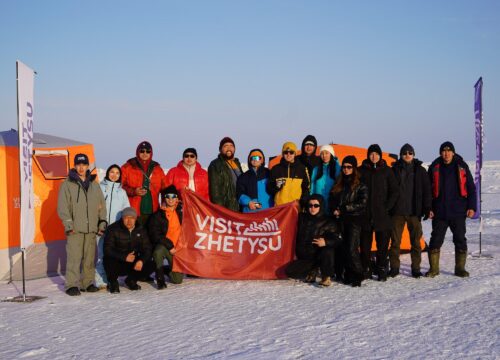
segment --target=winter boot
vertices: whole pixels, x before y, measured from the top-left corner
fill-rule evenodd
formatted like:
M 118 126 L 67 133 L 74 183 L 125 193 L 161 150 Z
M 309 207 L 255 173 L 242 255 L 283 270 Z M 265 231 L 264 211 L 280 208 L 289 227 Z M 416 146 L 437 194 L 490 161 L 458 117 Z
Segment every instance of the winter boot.
M 362 274 L 354 274 L 352 278 L 351 286 L 354 287 L 360 287 L 363 280 L 364 279 Z
M 158 291 L 167 287 L 164 277 L 164 269 L 165 268 L 161 267 L 155 270 L 157 271 L 155 273 L 156 277 L 157 285 Z
M 385 269 L 379 269 L 379 271 L 377 273 L 377 280 L 381 282 L 385 282 L 387 279 L 387 273 Z
M 412 270 L 411 274 L 413 278 L 419 278 L 423 276 L 423 274 L 419 271 L 421 270 Z
M 459 277 L 469 277 L 469 273 L 465 270 L 465 267 L 467 255 L 467 251 L 461 250 L 456 250 L 455 255 L 455 260 L 456 264 L 455 265 L 455 275 Z
M 438 275 L 439 275 L 439 267 L 440 249 L 430 249 L 428 252 L 430 268 L 428 272 L 424 275 L 427 277 L 431 277 L 432 278 Z
M 399 268 L 397 267 L 391 267 L 389 275 L 390 275 L 390 277 L 394 278 L 399 275 Z
M 125 279 L 125 283 L 130 290 L 135 291 L 136 291 L 141 289 L 141 286 L 137 284 L 137 281 L 128 277 Z
M 108 285 L 108 289 L 111 294 L 118 293 L 120 293 L 119 286 L 119 285 L 118 281 L 114 280 L 116 281 L 109 281 Z
M 320 280 L 319 285 L 326 287 L 331 286 L 332 283 L 331 278 L 330 276 L 323 276 L 321 282 Z
M 305 282 L 308 283 L 314 283 L 316 282 L 316 278 L 318 274 L 318 270 L 316 269 L 314 269 L 310 271 L 305 278 Z

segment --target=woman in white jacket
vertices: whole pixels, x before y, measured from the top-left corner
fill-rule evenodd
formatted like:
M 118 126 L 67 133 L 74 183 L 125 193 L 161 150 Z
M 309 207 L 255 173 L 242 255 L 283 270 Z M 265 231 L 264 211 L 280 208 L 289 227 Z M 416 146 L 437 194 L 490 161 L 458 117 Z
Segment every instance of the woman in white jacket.
M 109 225 L 121 219 L 121 214 L 123 209 L 130 206 L 128 197 L 121 185 L 121 169 L 118 165 L 114 164 L 107 169 L 105 178 L 100 183 L 100 187 L 103 193 L 105 199 L 107 212 L 107 221 Z M 107 280 L 103 264 L 103 249 L 104 235 L 98 239 L 98 258 L 96 266 L 96 273 L 95 282 L 97 287 L 102 288 L 106 286 Z

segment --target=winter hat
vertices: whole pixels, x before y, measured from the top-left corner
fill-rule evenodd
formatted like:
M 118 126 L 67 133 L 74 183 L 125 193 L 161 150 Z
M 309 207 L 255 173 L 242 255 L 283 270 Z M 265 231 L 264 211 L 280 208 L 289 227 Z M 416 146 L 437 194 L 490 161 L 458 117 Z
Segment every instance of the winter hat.
M 262 150 L 260 149 L 253 149 L 249 152 L 248 159 L 248 163 L 249 165 L 251 161 L 251 157 L 255 156 L 259 156 L 261 157 L 263 161 L 263 166 L 265 162 L 265 157 Z
M 167 194 L 174 194 L 178 196 L 179 195 L 177 190 L 174 185 L 171 185 L 162 190 L 161 195 L 162 198 L 167 198 Z
M 120 174 L 120 175 L 117 181 L 115 182 L 120 183 L 121 181 L 121 167 L 116 164 L 112 164 L 114 165 L 109 166 L 107 170 L 106 171 L 105 179 L 109 181 L 111 181 L 109 177 L 109 175 L 110 171 L 114 168 L 117 168 L 119 170 Z
M 376 152 L 381 158 L 382 156 L 382 151 L 379 145 L 377 144 L 373 144 L 369 146 L 367 153 L 367 157 L 369 157 L 369 156 L 372 152 Z
M 333 156 L 335 156 L 335 152 L 333 148 L 333 146 L 329 145 L 323 145 L 320 149 L 320 155 L 322 151 L 326 151 L 328 152 Z
M 128 207 L 122 210 L 122 218 L 127 216 L 137 218 L 137 214 L 136 210 L 132 207 Z
M 183 153 L 182 158 L 183 156 L 183 159 L 186 154 L 191 153 L 195 155 L 197 159 L 198 157 L 197 152 L 195 148 L 186 148 Z
M 401 157 L 407 152 L 413 152 L 411 153 L 415 154 L 414 148 L 409 144 L 407 143 L 403 145 L 400 150 L 400 157 Z
M 235 144 L 233 140 L 229 137 L 224 137 L 220 142 L 219 148 L 219 152 L 221 150 L 224 145 L 224 144 L 229 143 L 231 143 L 234 147 L 235 145 Z
M 450 150 L 454 153 L 455 153 L 455 149 L 453 143 L 449 141 L 445 141 L 447 142 L 442 143 L 439 150 L 440 153 L 445 150 L 445 149 Z
M 148 150 L 152 150 L 152 146 L 149 142 L 145 141 L 142 142 L 138 145 L 137 150 L 145 149 Z
M 355 168 L 357 168 L 358 162 L 357 164 L 357 159 L 356 157 L 352 155 L 345 156 L 342 162 L 342 165 L 346 164 L 350 164 Z
M 302 144 L 302 148 L 304 148 L 306 144 L 307 145 L 312 145 L 316 147 L 317 147 L 317 141 L 314 135 L 308 135 L 303 139 Z
M 74 165 L 81 164 L 89 165 L 89 160 L 87 155 L 82 153 L 78 153 L 80 154 L 76 154 L 74 158 Z
M 286 151 L 291 151 L 296 152 L 297 150 L 297 145 L 296 147 L 295 143 L 288 141 L 290 142 L 285 142 L 282 147 L 282 153 Z

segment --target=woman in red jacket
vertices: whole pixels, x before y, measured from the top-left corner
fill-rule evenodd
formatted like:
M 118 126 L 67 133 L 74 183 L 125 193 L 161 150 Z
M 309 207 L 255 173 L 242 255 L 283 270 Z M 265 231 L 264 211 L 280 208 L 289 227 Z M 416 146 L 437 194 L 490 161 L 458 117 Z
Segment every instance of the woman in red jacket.
M 197 151 L 193 148 L 187 148 L 183 153 L 183 158 L 177 165 L 177 166 L 169 170 L 166 176 L 166 186 L 173 185 L 181 195 L 186 187 L 194 191 L 205 199 L 209 200 L 208 174 L 206 170 L 203 169 L 197 160 Z
M 165 179 L 164 172 L 159 163 L 152 160 L 153 154 L 151 143 L 144 141 L 137 146 L 136 153 L 136 157 L 130 159 L 121 167 L 122 177 L 122 187 L 126 192 L 129 198 L 130 206 L 136 210 L 142 224 L 146 224 L 148 217 L 158 209 L 160 191 L 165 187 Z

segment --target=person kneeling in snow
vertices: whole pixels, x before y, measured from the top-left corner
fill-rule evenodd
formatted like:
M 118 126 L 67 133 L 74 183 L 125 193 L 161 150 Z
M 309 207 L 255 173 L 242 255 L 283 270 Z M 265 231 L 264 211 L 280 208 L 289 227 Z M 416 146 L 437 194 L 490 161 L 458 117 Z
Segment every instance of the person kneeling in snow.
M 336 221 L 324 213 L 324 200 L 322 196 L 318 194 L 312 194 L 307 201 L 307 212 L 299 215 L 296 243 L 296 253 L 297 259 L 288 265 L 285 271 L 288 277 L 298 279 L 305 278 L 306 282 L 314 283 L 316 279 L 318 266 L 320 268 L 322 279 L 319 285 L 326 286 L 331 286 L 331 278 L 335 271 L 334 264 L 335 254 L 335 250 L 342 242 L 342 238 L 339 227 Z
M 146 277 L 150 274 L 152 269 L 150 260 L 151 254 L 151 245 L 146 231 L 137 220 L 137 213 L 135 209 L 131 207 L 127 207 L 122 212 L 122 218 L 108 227 L 104 241 L 104 266 L 108 280 L 108 288 L 111 293 L 119 293 L 118 276 L 127 275 L 125 283 L 130 290 L 139 290 L 142 288 L 137 283 L 138 279 Z
M 150 238 L 154 246 L 153 257 L 156 268 L 156 274 L 157 286 L 159 290 L 163 289 L 167 287 L 164 276 L 163 260 L 166 258 L 169 264 L 168 276 L 173 284 L 180 284 L 183 280 L 183 274 L 171 271 L 173 263 L 173 257 L 176 251 L 175 246 L 180 235 L 182 219 L 182 210 L 179 204 L 178 192 L 174 185 L 170 185 L 161 192 L 162 203 L 159 210 L 152 215 L 149 221 L 148 228 Z

